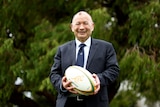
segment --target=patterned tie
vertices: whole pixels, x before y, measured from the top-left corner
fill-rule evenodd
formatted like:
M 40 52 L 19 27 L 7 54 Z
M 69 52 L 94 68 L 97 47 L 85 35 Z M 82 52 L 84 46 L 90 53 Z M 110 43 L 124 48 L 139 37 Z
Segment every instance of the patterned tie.
M 77 60 L 76 65 L 83 67 L 84 65 L 84 46 L 87 46 L 84 44 L 80 44 L 79 46 L 80 48 L 78 52 Z

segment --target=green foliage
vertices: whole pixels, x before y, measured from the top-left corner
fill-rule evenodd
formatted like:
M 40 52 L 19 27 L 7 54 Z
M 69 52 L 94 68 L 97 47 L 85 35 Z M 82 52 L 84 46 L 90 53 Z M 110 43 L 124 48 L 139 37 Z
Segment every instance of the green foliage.
M 65 22 L 61 24 L 58 25 L 60 26 L 56 26 L 53 30 L 54 34 L 53 35 L 55 39 L 56 39 L 58 43 L 62 44 L 63 43 L 71 40 L 74 39 L 74 36 L 72 32 L 71 33 L 70 24 L 69 22 Z
M 155 60 L 154 60 L 153 56 L 148 56 L 145 52 L 143 48 L 141 49 L 137 46 L 136 46 L 131 50 L 127 50 L 127 51 L 125 55 L 122 59 L 120 63 L 121 63 L 120 67 L 122 72 L 120 78 L 123 80 L 124 77 L 127 80 L 132 81 L 132 87 L 134 91 L 141 92 L 141 95 L 146 97 L 148 100 L 152 102 L 153 101 L 159 100 L 159 96 L 155 95 L 160 92 L 160 90 L 156 87 L 160 85 L 158 76 L 159 77 L 160 76 L 159 71 L 159 64 L 156 64 Z
M 52 86 L 48 77 L 53 62 L 53 58 L 58 46 L 75 38 L 70 29 L 70 22 L 73 15 L 80 10 L 85 10 L 89 12 L 93 18 L 95 25 L 95 29 L 92 36 L 96 38 L 104 39 L 104 40 L 112 42 L 115 48 L 121 71 L 120 74 L 120 81 L 128 80 L 131 84 L 132 90 L 123 91 L 119 92 L 115 98 L 111 103 L 111 107 L 129 107 L 134 106 L 138 98 L 134 93 L 140 93 L 141 96 L 146 97 L 148 103 L 152 104 L 153 103 L 160 100 L 160 96 L 157 95 L 160 91 L 158 87 L 160 82 L 160 62 L 160 55 L 159 51 L 160 41 L 160 18 L 160 6 L 159 1 L 155 0 L 145 1 L 147 0 L 125 0 L 121 1 L 103 0 L 105 1 L 97 0 L 50 0 L 45 1 L 36 0 L 32 1 L 22 0 L 1 0 L 0 5 L 0 43 L 0 66 L 1 64 L 0 73 L 0 105 L 9 106 L 11 105 L 5 102 L 8 102 L 15 90 L 19 93 L 23 93 L 25 91 L 29 91 L 32 93 L 33 101 L 47 107 L 48 102 L 55 102 L 56 91 Z M 17 87 L 14 83 L 19 76 L 24 82 Z
M 14 84 L 14 81 L 17 79 L 12 75 L 16 74 L 12 71 L 12 69 L 15 63 L 16 64 L 19 60 L 19 55 L 20 55 L 17 50 L 14 50 L 13 45 L 13 40 L 11 39 L 2 39 L 0 40 L 4 40 L 3 43 L 3 45 L 1 45 L 0 50 L 0 63 L 1 67 L 0 72 L 1 70 L 0 75 L 0 102 L 3 103 L 6 99 L 8 100 L 10 96 L 11 95 L 14 88 L 15 87 L 11 84 Z M 7 93 L 6 91 L 7 89 Z M 3 72 L 4 71 L 6 72 Z M 8 90 L 9 89 L 11 90 Z
M 129 90 L 125 91 L 120 91 L 119 94 L 118 93 L 115 97 L 115 100 L 112 101 L 110 105 L 112 106 L 110 107 L 135 107 L 136 105 L 136 101 L 140 98 L 138 98 L 133 90 Z
M 105 26 L 106 25 L 108 21 L 110 21 L 111 18 L 109 14 L 108 13 L 106 8 L 100 8 L 98 9 L 93 10 L 95 11 L 91 11 L 91 15 L 93 18 L 93 20 L 95 27 L 93 34 L 93 37 L 106 40 L 109 40 L 109 37 L 111 36 L 109 36 Z M 103 32 L 98 32 L 101 31 Z
M 30 43 L 28 43 L 28 49 L 26 49 L 25 53 L 28 58 L 28 63 L 25 73 L 26 71 L 26 75 L 24 83 L 29 87 L 29 86 L 32 87 L 33 85 L 38 86 L 33 90 L 37 90 L 39 85 L 41 86 L 41 84 L 40 80 L 46 79 L 46 77 L 48 77 L 51 65 L 53 61 L 53 57 L 56 51 L 57 47 L 59 44 L 56 40 L 54 36 L 53 36 L 54 34 L 52 25 L 46 20 L 43 20 L 41 24 L 35 27 L 35 31 L 34 29 L 35 34 L 34 38 L 29 39 Z M 34 84 L 29 84 L 32 83 Z
M 158 17 L 160 16 L 159 11 L 160 11 L 159 2 L 152 2 L 149 4 L 147 4 L 142 7 L 136 9 L 132 12 L 129 14 L 130 20 L 129 19 L 130 23 L 130 25 L 131 29 L 130 27 L 129 38 L 130 38 L 129 41 L 130 42 L 133 44 L 137 43 L 141 45 L 142 46 L 149 46 L 147 45 L 151 46 L 158 47 L 160 46 L 158 40 L 159 42 L 159 38 L 158 27 L 155 26 L 159 23 L 159 21 Z

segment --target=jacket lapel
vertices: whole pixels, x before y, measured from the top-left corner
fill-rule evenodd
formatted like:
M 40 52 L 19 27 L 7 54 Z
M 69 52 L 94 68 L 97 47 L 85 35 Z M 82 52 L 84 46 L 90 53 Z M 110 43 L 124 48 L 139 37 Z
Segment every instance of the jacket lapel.
M 70 53 L 69 56 L 72 56 L 70 58 L 72 66 L 73 65 L 75 65 L 76 59 L 76 45 L 75 41 L 72 41 L 70 45 L 70 46 L 69 50 L 70 48 L 69 53 Z
M 96 52 L 97 48 L 97 42 L 93 39 L 91 39 L 91 45 L 88 57 L 87 64 L 86 68 L 88 69 L 90 64 L 91 63 L 94 56 Z

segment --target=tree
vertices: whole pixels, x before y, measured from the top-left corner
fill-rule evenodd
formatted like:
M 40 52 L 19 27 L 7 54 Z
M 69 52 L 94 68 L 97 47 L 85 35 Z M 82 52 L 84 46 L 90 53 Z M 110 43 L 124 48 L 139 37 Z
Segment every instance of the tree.
M 57 0 L 59 1 L 51 0 L 44 1 L 36 0 L 32 1 L 22 0 L 10 1 L 12 0 L 0 0 L 0 36 L 0 66 L 1 64 L 0 73 L 0 106 L 9 106 L 18 105 L 19 107 L 30 106 L 42 107 L 44 105 L 49 107 L 55 105 L 56 92 L 50 82 L 48 77 L 53 60 L 54 55 L 58 46 L 61 44 L 74 38 L 74 37 L 69 27 L 70 21 L 74 13 L 80 10 L 85 10 L 92 14 L 95 25 L 95 29 L 93 37 L 103 39 L 112 42 L 117 52 L 117 56 L 121 70 L 119 80 L 122 82 L 126 80 L 130 83 L 131 90 L 121 91 L 115 96 L 111 103 L 111 107 L 127 107 L 134 106 L 139 97 L 143 96 L 147 98 L 147 102 L 151 104 L 160 100 L 160 98 L 156 93 L 160 93 L 160 89 L 158 88 L 160 81 L 159 77 L 160 63 L 159 43 L 160 35 L 160 29 L 159 25 L 160 21 L 159 16 L 160 7 L 159 1 L 152 0 L 148 1 L 142 0 L 125 0 L 121 1 L 115 0 L 88 0 L 90 1 L 82 0 L 81 1 L 75 0 Z M 24 81 L 20 84 L 15 84 L 16 78 L 20 78 Z M 25 92 L 31 92 L 32 98 L 25 97 Z M 140 93 L 140 96 L 137 97 L 135 93 Z M 132 101 L 127 101 L 132 98 Z
M 117 50 L 119 55 L 121 72 L 120 77 L 121 81 L 127 80 L 129 81 L 129 85 L 131 88 L 132 93 L 130 98 L 134 99 L 133 100 L 128 106 L 133 106 L 136 104 L 136 100 L 134 100 L 142 97 L 146 97 L 148 105 L 153 106 L 153 103 L 157 102 L 160 98 L 156 95 L 160 90 L 156 87 L 160 85 L 158 81 L 159 81 L 158 76 L 160 75 L 159 72 L 160 63 L 159 62 L 159 53 L 158 51 L 160 46 L 158 41 L 160 36 L 159 33 L 160 29 L 159 24 L 159 20 L 158 18 L 160 14 L 159 13 L 159 1 L 144 1 L 137 0 L 135 1 L 116 1 L 112 4 L 112 8 L 115 12 L 114 16 L 117 18 L 117 22 L 118 26 L 116 26 L 113 30 L 114 40 L 119 42 L 118 43 L 118 47 L 119 47 Z M 118 105 L 122 102 L 119 102 L 117 106 L 115 104 L 114 107 L 119 107 Z M 138 97 L 136 93 L 141 93 Z M 123 105 L 122 107 L 126 107 L 128 105 Z M 120 99 L 125 96 L 121 95 Z M 128 99 L 123 99 L 127 102 Z M 134 97 L 132 96 L 135 95 Z

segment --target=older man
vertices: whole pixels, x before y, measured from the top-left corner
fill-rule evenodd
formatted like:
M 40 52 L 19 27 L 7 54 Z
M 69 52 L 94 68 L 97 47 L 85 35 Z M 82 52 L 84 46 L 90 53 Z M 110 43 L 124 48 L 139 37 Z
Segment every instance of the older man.
M 56 104 L 56 107 L 109 107 L 109 103 L 107 87 L 114 82 L 117 78 L 119 74 L 119 67 L 117 62 L 116 53 L 112 44 L 103 40 L 100 40 L 92 38 L 91 36 L 94 29 L 94 24 L 92 18 L 88 13 L 84 11 L 80 11 L 74 15 L 71 25 L 71 29 L 75 36 L 75 40 L 70 41 L 60 46 L 59 47 L 56 54 L 54 58 L 54 63 L 51 69 L 50 76 L 51 82 L 56 89 L 58 93 Z M 92 73 L 94 78 L 96 82 L 96 89 L 93 95 L 86 96 L 78 95 L 76 91 L 74 91 L 74 87 L 70 85 L 72 81 L 67 81 L 66 77 L 64 75 L 65 70 L 72 65 L 79 65 L 83 67 Z M 79 63 L 78 58 L 78 51 L 82 49 L 84 52 L 84 56 L 83 63 L 81 64 L 77 64 Z

